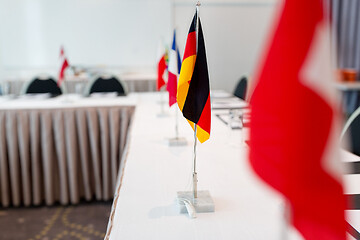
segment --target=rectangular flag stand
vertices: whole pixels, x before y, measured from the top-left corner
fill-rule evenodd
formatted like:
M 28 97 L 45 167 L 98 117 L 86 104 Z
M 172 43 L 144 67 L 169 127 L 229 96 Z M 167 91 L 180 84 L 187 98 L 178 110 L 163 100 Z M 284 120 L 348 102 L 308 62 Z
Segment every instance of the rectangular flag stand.
M 172 138 L 168 140 L 168 145 L 172 147 L 175 146 L 186 146 L 187 144 L 187 142 L 185 138 L 179 137 L 174 137 L 176 138 Z
M 184 202 L 184 201 L 180 199 L 186 199 L 190 201 L 192 204 L 196 212 L 199 213 L 210 212 L 214 212 L 215 210 L 213 199 L 212 199 L 209 191 L 207 190 L 203 190 L 205 191 L 198 191 L 198 197 L 194 199 L 193 196 L 193 192 L 189 191 L 181 191 L 177 192 L 177 198 L 179 199 L 178 204 L 180 214 L 181 213 L 188 213 L 188 211 Z

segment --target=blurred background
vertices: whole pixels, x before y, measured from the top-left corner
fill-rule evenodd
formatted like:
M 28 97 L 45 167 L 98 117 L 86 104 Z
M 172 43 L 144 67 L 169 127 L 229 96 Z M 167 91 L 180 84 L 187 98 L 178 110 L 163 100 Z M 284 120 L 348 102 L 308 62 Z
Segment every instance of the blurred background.
M 156 92 L 159 44 L 169 52 L 176 28 L 178 51 L 183 55 L 190 24 L 195 12 L 195 0 L 0 0 L 0 96 L 0 153 L 0 239 L 70 239 L 103 239 L 109 218 L 113 196 L 124 151 L 128 131 L 137 101 L 135 92 Z M 268 39 L 280 0 L 202 0 L 200 14 L 204 35 L 211 90 L 220 90 L 212 103 L 212 109 L 224 111 L 215 116 L 222 119 L 231 134 L 238 130 L 247 130 L 246 119 L 250 113 L 242 110 L 250 98 L 254 72 L 259 65 L 264 46 Z M 333 69 L 338 81 L 333 84 L 342 100 L 341 104 L 344 120 L 350 117 L 349 124 L 345 126 L 343 131 L 351 131 L 352 152 L 360 156 L 360 107 L 360 86 L 359 82 L 360 58 L 360 0 L 324 0 L 329 8 L 328 16 L 332 21 L 331 39 L 333 59 Z M 61 94 L 51 92 L 54 96 L 65 95 L 56 98 L 44 100 L 33 96 L 24 90 L 32 79 L 43 80 L 51 76 L 53 86 L 60 88 L 55 83 L 59 75 L 59 69 L 65 58 L 59 58 L 63 48 L 69 66 L 65 71 Z M 100 81 L 112 79 L 117 85 L 121 85 L 121 90 L 109 98 L 83 98 L 84 91 L 89 97 L 93 81 L 100 76 Z M 360 209 L 360 196 L 357 183 L 355 187 L 356 209 Z M 155 103 L 151 113 L 157 114 L 156 96 L 142 101 Z M 357 159 L 350 174 L 360 174 L 360 165 Z M 74 170 L 65 164 L 78 164 L 79 168 Z M 76 98 L 70 99 L 66 93 L 77 94 Z M 357 121 L 357 128 L 349 125 Z M 147 130 L 154 126 L 150 121 Z M 229 101 L 224 103 L 226 97 Z
M 32 1 L 22 0 L 0 0 L 0 77 L 4 80 L 28 80 L 37 74 L 45 72 L 56 75 L 58 71 L 60 46 L 64 46 L 67 57 L 74 71 L 78 74 L 83 71 L 90 73 L 103 70 L 117 74 L 132 72 L 151 73 L 156 71 L 156 57 L 159 40 L 169 48 L 171 47 L 173 29 L 177 28 L 177 40 L 181 56 L 184 49 L 187 34 L 194 11 L 196 1 L 184 0 L 103 0 L 66 0 L 62 1 L 48 0 L 36 0 Z M 230 0 L 206 1 L 202 2 L 200 15 L 202 20 L 210 74 L 211 88 L 216 89 L 224 89 L 232 92 L 235 85 L 241 75 L 252 73 L 259 53 L 261 44 L 266 36 L 276 0 L 256 0 L 248 1 Z M 73 73 L 68 70 L 68 77 Z

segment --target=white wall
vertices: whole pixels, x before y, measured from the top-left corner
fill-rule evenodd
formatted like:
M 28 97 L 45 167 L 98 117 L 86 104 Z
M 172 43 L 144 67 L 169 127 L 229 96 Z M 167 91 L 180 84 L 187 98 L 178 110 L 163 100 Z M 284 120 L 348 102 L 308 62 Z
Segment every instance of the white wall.
M 232 92 L 236 84 L 242 75 L 251 75 L 257 63 L 259 54 L 266 37 L 275 7 L 274 1 L 254 1 L 219 1 L 215 2 L 211 1 L 203 1 L 200 10 L 200 15 L 204 34 L 211 85 L 211 89 L 224 89 Z M 178 29 L 179 48 L 183 50 L 191 20 L 195 10 L 192 3 L 183 1 L 175 3 L 175 23 Z
M 64 44 L 71 62 L 78 64 L 130 66 L 150 65 L 154 58 L 159 37 L 167 34 L 170 28 L 170 23 L 166 20 L 170 18 L 170 2 L 163 0 L 152 1 L 138 0 L 65 0 L 58 1 L 53 0 L 3 0 L 2 8 L 6 10 L 1 17 L 1 31 L 3 35 L 1 46 L 6 67 L 29 66 L 51 66 L 57 63 L 60 45 Z
M 38 0 L 0 0 L 0 66 L 7 75 L 18 75 L 26 70 L 39 69 L 50 69 L 56 72 L 60 45 L 64 45 L 70 63 L 76 65 L 108 67 L 116 67 L 124 69 L 155 69 L 155 61 L 158 42 L 162 37 L 170 47 L 173 23 L 178 28 L 178 43 L 182 54 L 190 22 L 194 13 L 196 1 L 184 0 Z M 244 0 L 240 1 L 204 0 L 201 7 L 201 17 L 204 33 L 212 88 L 220 88 L 232 91 L 236 82 L 242 74 L 251 73 L 256 62 L 260 47 L 264 39 L 276 0 Z

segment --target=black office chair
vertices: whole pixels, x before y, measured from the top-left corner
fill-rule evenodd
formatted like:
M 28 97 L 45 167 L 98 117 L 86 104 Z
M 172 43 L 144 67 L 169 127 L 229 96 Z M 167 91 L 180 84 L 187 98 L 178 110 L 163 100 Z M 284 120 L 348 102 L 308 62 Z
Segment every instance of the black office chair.
M 58 86 L 56 81 L 52 77 L 44 78 L 37 77 L 32 80 L 25 86 L 25 90 L 22 92 L 25 94 L 41 94 L 48 93 L 53 97 L 63 94 L 63 90 Z
M 234 92 L 234 96 L 235 96 L 244 100 L 246 100 L 247 87 L 247 83 L 248 81 L 246 76 L 243 76 L 238 82 Z
M 118 96 L 126 96 L 127 92 L 125 87 L 124 85 L 117 77 L 113 76 L 98 76 L 91 82 L 89 84 L 85 91 L 85 96 L 89 96 L 93 93 L 105 93 L 116 92 Z

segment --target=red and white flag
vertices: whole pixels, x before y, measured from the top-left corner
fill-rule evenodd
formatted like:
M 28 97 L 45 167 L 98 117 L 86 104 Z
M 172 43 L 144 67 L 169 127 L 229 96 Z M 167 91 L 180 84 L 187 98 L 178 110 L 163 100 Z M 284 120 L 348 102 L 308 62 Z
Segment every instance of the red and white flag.
M 159 43 L 157 58 L 157 70 L 158 74 L 157 79 L 157 90 L 159 91 L 166 83 L 164 77 L 167 67 L 167 54 L 162 42 Z
M 345 203 L 341 178 L 341 170 L 337 144 L 339 137 L 339 113 L 335 90 L 333 86 L 334 78 L 330 60 L 329 25 L 325 16 L 322 0 L 287 0 L 281 5 L 282 9 L 260 66 L 256 74 L 256 84 L 250 103 L 252 108 L 250 128 L 250 163 L 257 174 L 266 182 L 282 194 L 289 204 L 292 225 L 308 240 L 341 240 L 346 239 L 346 224 L 344 215 Z
M 69 65 L 68 61 L 65 55 L 63 47 L 61 45 L 60 56 L 60 67 L 58 79 L 57 85 L 60 86 L 61 86 L 62 82 L 64 79 L 64 73 L 66 69 Z
M 176 31 L 174 30 L 173 38 L 172 47 L 170 50 L 169 56 L 168 71 L 168 77 L 167 90 L 169 94 L 169 105 L 170 107 L 175 103 L 177 102 L 176 98 L 177 94 L 178 77 L 180 72 L 181 64 L 180 56 L 176 41 Z

